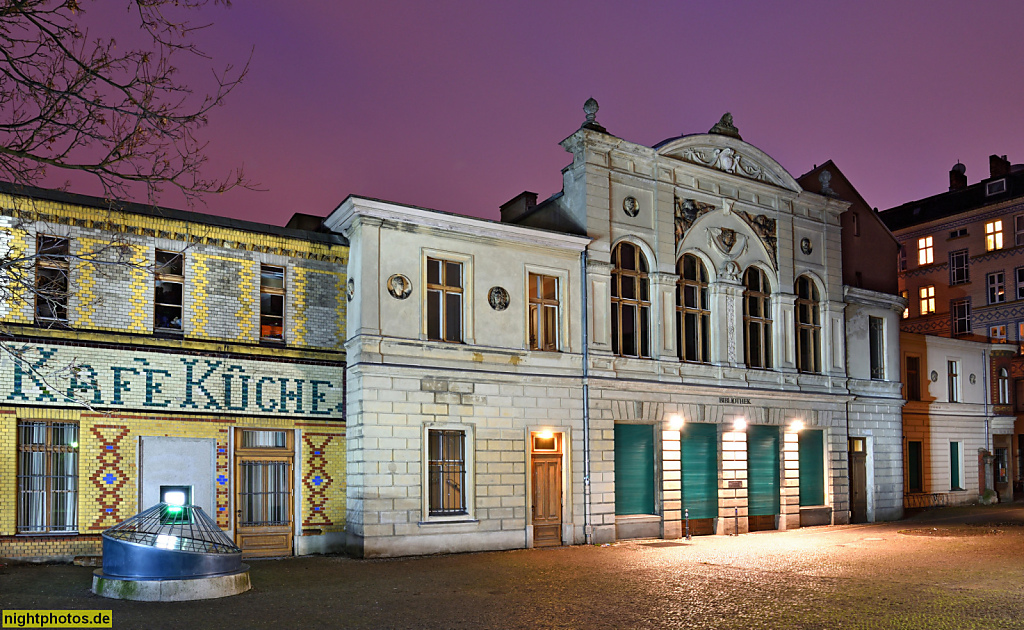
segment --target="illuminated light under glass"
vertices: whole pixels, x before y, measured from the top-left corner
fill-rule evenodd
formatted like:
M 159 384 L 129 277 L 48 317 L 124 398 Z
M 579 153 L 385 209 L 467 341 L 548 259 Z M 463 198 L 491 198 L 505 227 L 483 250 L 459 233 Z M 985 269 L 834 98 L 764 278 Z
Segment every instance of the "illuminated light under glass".
M 178 537 L 169 535 L 158 535 L 156 541 L 155 548 L 170 549 L 172 550 L 177 548 Z
M 542 439 L 548 440 L 554 437 L 554 432 L 550 430 L 546 430 L 538 433 L 538 437 Z
M 733 427 L 735 431 L 744 431 L 747 425 L 746 421 L 743 417 L 738 419 L 733 422 Z
M 669 424 L 670 430 L 677 431 L 681 430 L 685 423 L 684 418 L 678 414 L 674 414 L 669 417 Z
M 181 491 L 167 491 L 164 496 L 164 502 L 171 506 L 181 506 L 185 505 L 186 499 L 185 493 Z
M 790 427 L 792 432 L 799 432 L 805 428 L 804 422 L 797 420 L 792 423 Z
M 68 445 L 72 448 L 78 448 L 78 442 L 76 441 L 72 442 Z

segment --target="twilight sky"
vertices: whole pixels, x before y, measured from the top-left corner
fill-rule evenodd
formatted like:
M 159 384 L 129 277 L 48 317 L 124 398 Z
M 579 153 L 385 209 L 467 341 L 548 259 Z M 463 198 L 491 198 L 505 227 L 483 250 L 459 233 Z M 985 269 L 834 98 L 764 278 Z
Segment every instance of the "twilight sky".
M 542 199 L 561 189 L 560 170 L 571 158 L 557 143 L 578 128 L 584 118 L 582 103 L 591 95 L 601 103 L 597 120 L 616 136 L 648 146 L 679 134 L 705 132 L 729 110 L 744 139 L 774 157 L 795 177 L 832 158 L 872 206 L 884 208 L 947 190 L 949 169 L 958 159 L 966 164 L 970 184 L 988 176 L 988 154 L 1007 154 L 1012 163 L 1024 162 L 1024 2 L 974 2 L 869 0 L 841 3 L 815 1 L 515 2 L 282 2 L 278 0 L 237 0 L 231 8 L 211 7 L 196 18 L 214 23 L 203 35 L 203 46 L 217 67 L 253 56 L 248 78 L 215 113 L 202 136 L 209 141 L 209 176 L 241 164 L 265 192 L 237 190 L 209 199 L 200 211 L 282 225 L 295 211 L 325 216 L 350 193 L 487 218 L 497 218 L 499 205 L 524 190 L 536 191 Z M 209 67 L 188 68 L 201 84 Z M 181 208 L 184 202 L 168 194 L 164 204 Z

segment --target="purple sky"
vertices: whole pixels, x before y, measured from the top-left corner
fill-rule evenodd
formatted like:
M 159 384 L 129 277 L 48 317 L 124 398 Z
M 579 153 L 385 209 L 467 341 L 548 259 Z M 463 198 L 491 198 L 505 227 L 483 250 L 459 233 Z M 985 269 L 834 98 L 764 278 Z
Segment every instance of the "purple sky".
M 947 190 L 949 169 L 958 159 L 966 164 L 969 183 L 988 176 L 988 154 L 1007 154 L 1012 163 L 1024 162 L 1024 37 L 1024 2 L 763 2 L 477 2 L 282 2 L 278 0 L 239 0 L 230 9 L 210 8 L 197 18 L 215 22 L 203 37 L 214 64 L 242 63 L 253 48 L 250 73 L 201 134 L 209 140 L 210 176 L 244 163 L 247 172 L 266 192 L 237 190 L 207 200 L 206 212 L 282 225 L 295 212 L 326 215 L 349 193 L 495 219 L 500 204 L 526 189 L 547 197 L 561 188 L 560 170 L 571 158 L 556 144 L 580 126 L 587 96 L 600 101 L 598 120 L 614 135 L 648 146 L 678 134 L 705 132 L 728 110 L 744 138 L 776 159 L 795 177 L 832 158 L 871 204 L 882 209 Z M 168 194 L 165 204 L 180 208 L 183 202 Z

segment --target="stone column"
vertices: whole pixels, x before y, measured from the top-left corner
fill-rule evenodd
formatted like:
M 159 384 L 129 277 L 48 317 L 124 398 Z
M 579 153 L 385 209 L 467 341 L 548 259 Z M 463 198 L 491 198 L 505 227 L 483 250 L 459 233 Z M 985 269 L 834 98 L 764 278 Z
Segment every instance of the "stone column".
M 681 431 L 675 430 L 663 430 L 662 435 L 662 477 L 662 490 L 663 496 L 662 507 L 663 521 L 662 538 L 669 539 L 682 537 L 681 484 Z
M 729 419 L 729 424 L 724 426 L 722 441 L 722 458 L 719 495 L 719 520 L 716 534 L 747 533 L 747 436 L 745 431 L 735 431 Z
M 780 530 L 795 529 L 800 527 L 799 480 L 799 434 L 786 427 L 783 434 L 784 439 L 782 456 L 783 476 L 781 503 Z

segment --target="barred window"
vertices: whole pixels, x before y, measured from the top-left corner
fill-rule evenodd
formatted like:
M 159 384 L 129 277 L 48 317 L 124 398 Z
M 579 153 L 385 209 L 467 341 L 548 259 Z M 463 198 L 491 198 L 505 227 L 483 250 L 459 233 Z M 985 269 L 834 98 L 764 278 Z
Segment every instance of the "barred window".
M 677 352 L 680 360 L 707 363 L 710 359 L 709 343 L 710 323 L 708 284 L 708 276 L 705 266 L 699 258 L 687 253 L 677 263 L 678 278 L 676 292 L 676 332 L 678 345 Z
M 648 264 L 644 255 L 636 245 L 626 242 L 620 242 L 612 252 L 612 339 L 613 353 L 623 356 L 649 358 L 651 354 L 650 331 L 650 308 Z
M 964 249 L 950 252 L 949 257 L 950 283 L 952 285 L 967 283 L 969 278 L 968 250 Z
M 745 289 L 743 295 L 744 336 L 746 360 L 747 367 L 768 369 L 772 367 L 772 341 L 771 330 L 772 326 L 770 296 L 771 291 L 769 283 L 764 273 L 756 267 L 750 267 L 744 273 L 743 282 Z
M 75 423 L 40 421 L 26 421 L 18 423 L 18 490 L 17 533 L 56 533 L 77 531 L 78 463 L 79 426 Z
M 884 319 L 877 317 L 869 316 L 870 373 L 871 379 L 882 380 L 885 378 L 885 350 Z
M 466 491 L 466 432 L 461 430 L 428 430 L 428 460 L 429 516 L 467 515 Z
M 458 262 L 427 258 L 427 306 L 426 310 L 427 337 L 431 340 L 454 342 L 463 342 L 463 284 L 462 264 Z
M 67 311 L 69 288 L 69 269 L 70 247 L 69 239 L 51 236 L 39 235 L 37 239 L 37 255 L 35 265 L 35 318 L 37 324 L 48 326 L 67 324 Z
M 797 367 L 801 372 L 821 373 L 821 331 L 819 297 L 818 290 L 814 282 L 805 276 L 801 276 L 796 283 L 796 315 Z

